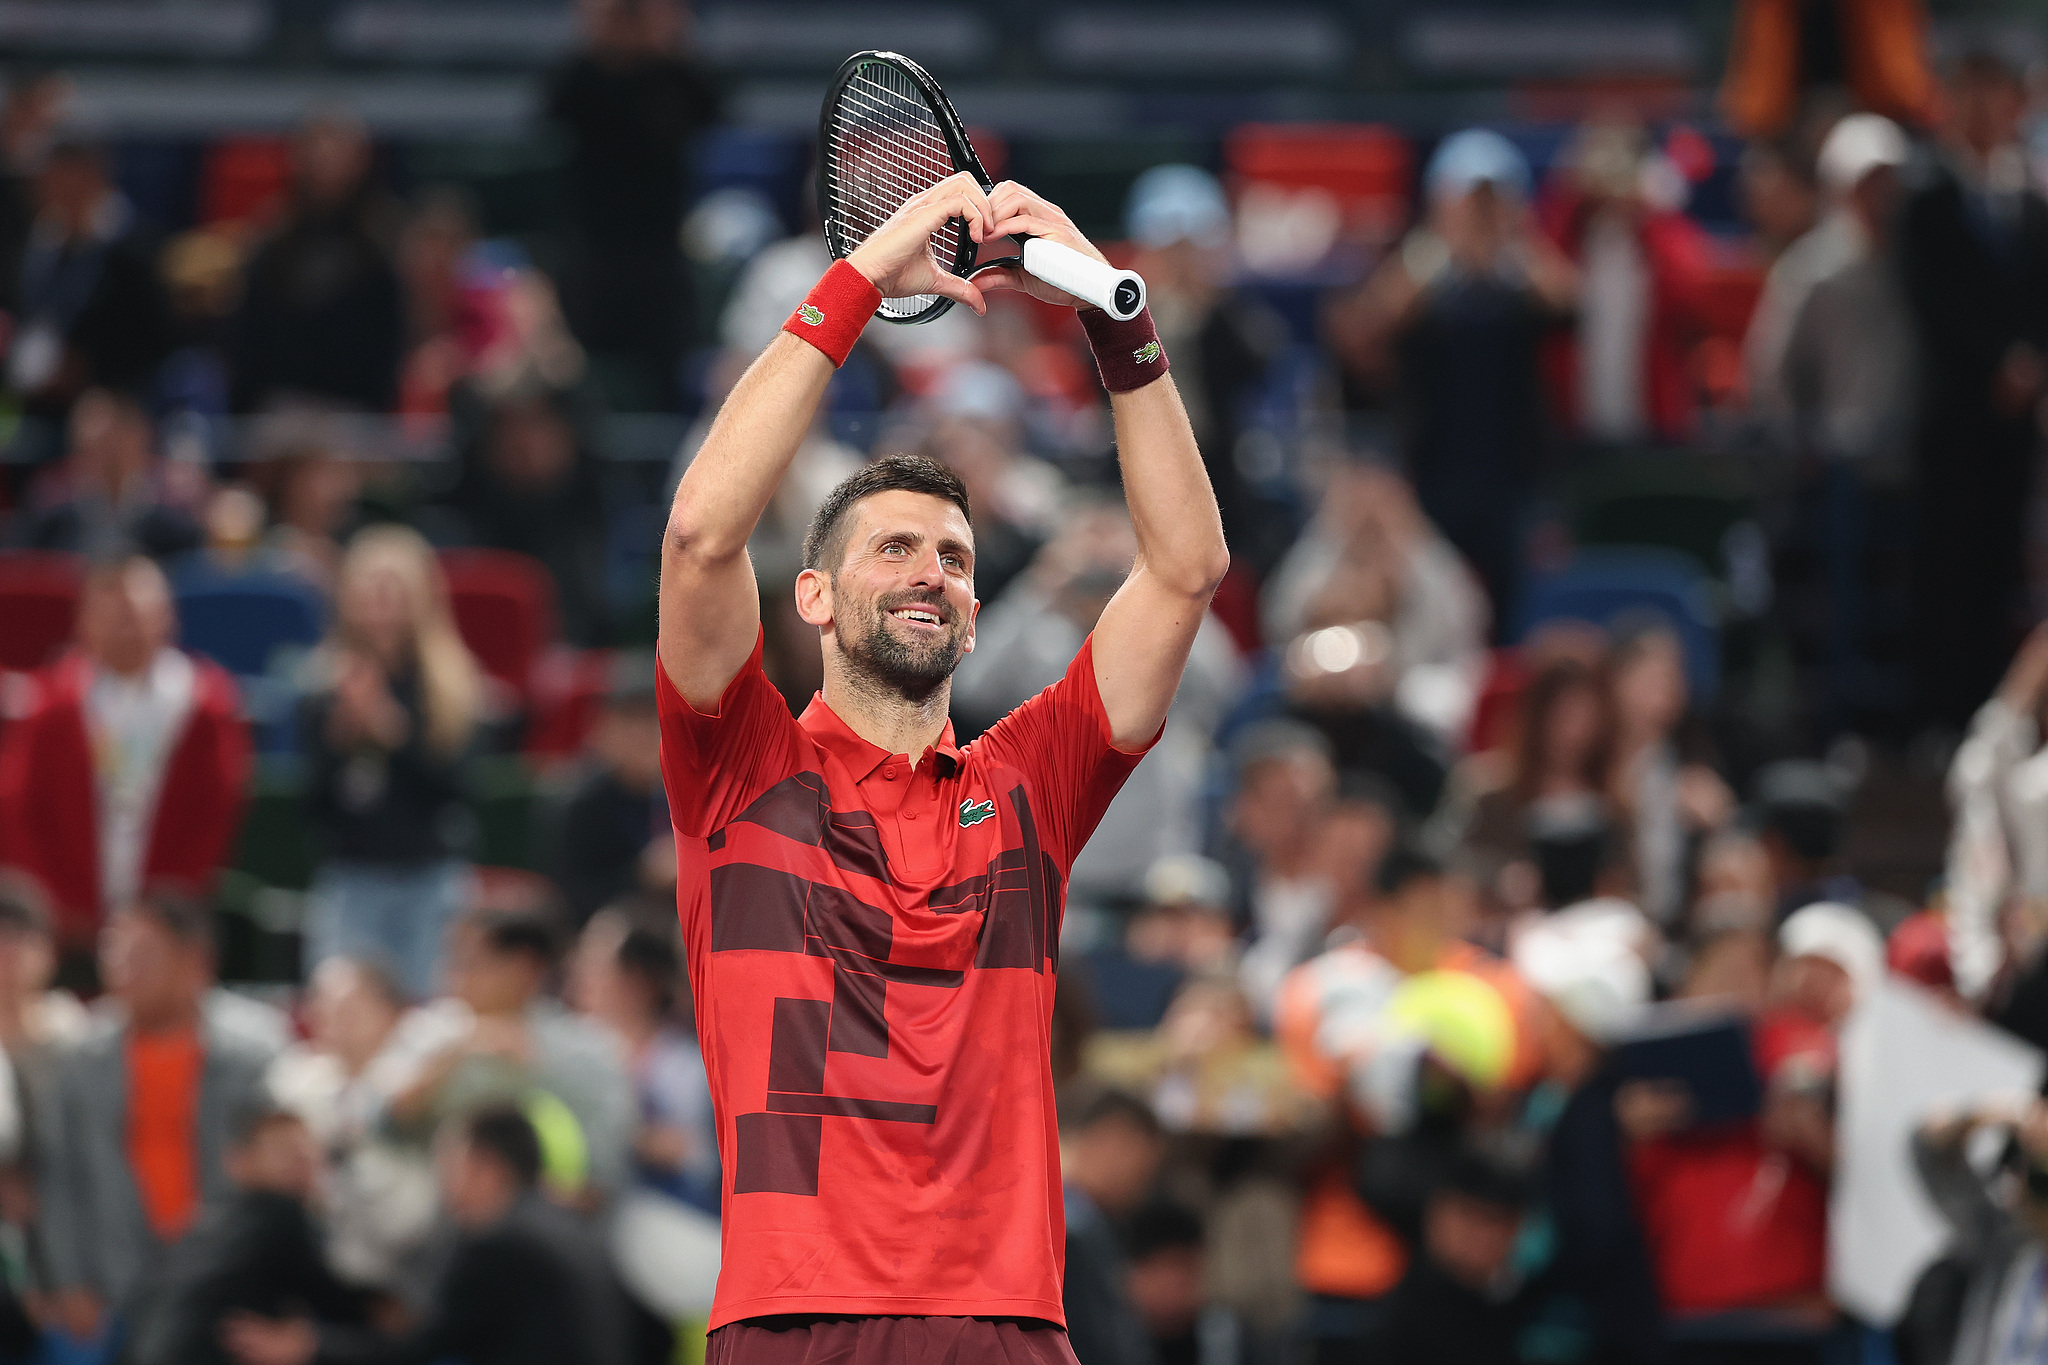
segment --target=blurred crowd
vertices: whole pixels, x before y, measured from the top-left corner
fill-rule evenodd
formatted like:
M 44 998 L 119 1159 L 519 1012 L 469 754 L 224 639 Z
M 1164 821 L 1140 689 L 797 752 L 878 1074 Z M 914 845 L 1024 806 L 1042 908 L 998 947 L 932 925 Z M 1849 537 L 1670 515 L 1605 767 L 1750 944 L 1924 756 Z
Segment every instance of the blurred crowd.
M 1143 273 L 1235 555 L 1165 728 L 1071 871 L 1053 1055 L 1067 1193 L 1069 1327 L 1081 1365 L 1738 1361 L 2004 1365 L 2048 1352 L 2048 1107 L 2026 1098 L 2048 1040 L 2048 654 L 2035 480 L 2048 373 L 2048 205 L 2027 73 L 1975 48 L 1934 69 L 1892 0 L 1821 6 L 1741 5 L 1719 139 L 1607 102 L 1564 129 L 1432 129 L 1395 219 L 1173 163 L 1136 177 L 1110 254 Z M 392 184 L 389 160 L 346 109 L 316 109 L 274 159 L 221 157 L 196 225 L 145 222 L 106 148 L 67 135 L 61 74 L 20 72 L 0 108 L 0 332 L 8 442 L 0 500 L 0 1359 L 161 1362 L 649 1362 L 696 1358 L 718 1261 L 719 1153 L 673 911 L 674 846 L 659 774 L 650 576 L 667 493 L 718 401 L 830 261 L 819 227 L 729 188 L 694 201 L 688 154 L 721 107 L 670 0 L 600 0 L 543 104 L 566 150 L 561 222 L 543 245 L 501 237 L 460 187 Z M 1071 318 L 1018 299 L 914 328 L 870 327 L 755 536 L 770 676 L 798 708 L 819 684 L 818 653 L 788 594 L 812 509 L 870 454 L 916 449 L 958 470 L 975 503 L 979 632 L 952 694 L 963 741 L 1062 674 L 1133 559 L 1104 405 Z M 1939 1076 L 1848 1065 L 1860 1023 L 1889 1007 L 2033 1061 L 2016 1094 L 1954 1095 L 1886 1151 L 1950 1234 L 1886 1308 L 1843 1288 L 1841 1218 L 1860 1104 L 1941 1090 Z M 1914 780 L 1947 796 L 1915 817 L 1934 877 L 1878 886 L 1849 854 L 1861 821 Z M 667 475 L 606 459 L 607 413 L 695 422 Z M 1693 212 L 1720 175 L 1744 219 L 1735 233 Z

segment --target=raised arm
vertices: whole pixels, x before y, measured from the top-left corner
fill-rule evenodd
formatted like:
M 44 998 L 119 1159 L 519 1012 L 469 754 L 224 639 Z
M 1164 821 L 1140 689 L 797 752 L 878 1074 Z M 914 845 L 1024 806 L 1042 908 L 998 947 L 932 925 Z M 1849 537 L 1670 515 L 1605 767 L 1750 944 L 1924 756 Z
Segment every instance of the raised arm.
M 703 444 L 678 485 L 665 535 L 660 582 L 658 651 L 661 664 L 683 698 L 702 711 L 712 710 L 753 649 L 760 621 L 759 591 L 745 545 L 810 428 L 834 368 L 834 359 L 789 331 L 780 332 L 729 394 Z M 909 200 L 848 259 L 886 298 L 939 292 L 984 312 L 985 302 L 975 285 L 936 268 L 926 250 L 931 234 L 949 218 L 965 218 L 974 241 L 985 240 L 992 220 L 987 199 L 971 176 L 952 177 Z
M 1159 376 L 1111 396 L 1115 433 L 1126 497 L 1138 545 L 1134 568 L 1101 615 L 1094 632 L 1093 657 L 1097 683 L 1117 747 L 1132 750 L 1148 742 L 1163 724 L 1211 597 L 1230 564 L 1219 513 L 1185 409 L 1155 345 L 1129 348 L 1125 325 L 1091 309 L 1082 316 L 1106 373 L 1158 366 Z M 990 194 L 998 232 L 1046 237 L 1102 259 L 1061 210 L 1020 186 L 1005 181 Z M 988 286 L 1021 290 L 1048 301 L 1072 304 L 1076 300 L 1013 269 L 976 276 Z

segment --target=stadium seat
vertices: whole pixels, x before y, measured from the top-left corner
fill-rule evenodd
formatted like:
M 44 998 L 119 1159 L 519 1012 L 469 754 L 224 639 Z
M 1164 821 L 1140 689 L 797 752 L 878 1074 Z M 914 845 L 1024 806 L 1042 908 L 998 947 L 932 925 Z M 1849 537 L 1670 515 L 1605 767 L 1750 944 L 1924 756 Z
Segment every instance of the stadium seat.
M 1694 560 L 1702 571 L 1718 579 L 1726 573 L 1725 545 L 1730 528 L 1754 514 L 1754 499 L 1747 482 L 1722 465 L 1685 455 L 1663 452 L 1616 460 L 1588 471 L 1578 482 L 1573 494 L 1575 537 L 1580 544 L 1598 546 L 1654 546 L 1681 552 Z
M 174 576 L 182 645 L 207 657 L 244 679 L 269 676 L 279 667 L 278 650 L 308 650 L 319 643 L 324 630 L 325 606 L 318 592 L 300 578 L 278 573 L 227 574 L 202 564 L 181 568 Z
M 1388 242 L 1405 225 L 1414 173 L 1412 146 L 1400 132 L 1386 126 L 1341 123 L 1319 124 L 1254 124 L 1234 128 L 1224 142 L 1224 166 L 1237 194 L 1253 183 L 1294 191 L 1317 189 L 1327 192 L 1338 202 L 1347 230 L 1369 241 Z
M 514 552 L 483 549 L 444 550 L 439 555 L 456 623 L 463 639 L 487 674 L 512 692 L 523 707 L 531 697 L 536 683 L 536 667 L 557 638 L 555 587 L 547 569 L 536 559 Z
M 1684 650 L 1688 682 L 1696 701 L 1710 700 L 1717 687 L 1720 667 L 1718 630 L 1709 581 L 1690 556 L 1674 550 L 1650 548 L 1583 549 L 1564 570 L 1532 577 L 1524 587 L 1518 638 L 1525 641 L 1532 631 L 1549 622 L 1577 620 L 1608 628 L 1619 618 L 1638 613 L 1654 614 L 1665 619 L 1678 634 Z
M 0 620 L 6 623 L 0 634 L 0 669 L 27 671 L 43 666 L 73 637 L 83 575 L 83 562 L 72 555 L 30 551 L 0 552 Z

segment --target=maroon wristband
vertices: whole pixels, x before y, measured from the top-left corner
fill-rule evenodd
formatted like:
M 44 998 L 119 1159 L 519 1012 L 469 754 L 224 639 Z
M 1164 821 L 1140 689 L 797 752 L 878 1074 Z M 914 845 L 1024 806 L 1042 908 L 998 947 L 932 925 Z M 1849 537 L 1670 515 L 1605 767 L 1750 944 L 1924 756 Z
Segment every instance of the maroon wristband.
M 1168 373 L 1170 364 L 1160 344 L 1149 309 L 1144 310 L 1128 321 L 1118 321 L 1102 310 L 1083 307 L 1078 316 L 1090 343 L 1104 387 L 1113 394 L 1135 390 Z
M 861 272 L 842 259 L 831 266 L 781 328 L 824 353 L 836 368 L 842 365 L 883 298 L 879 290 Z

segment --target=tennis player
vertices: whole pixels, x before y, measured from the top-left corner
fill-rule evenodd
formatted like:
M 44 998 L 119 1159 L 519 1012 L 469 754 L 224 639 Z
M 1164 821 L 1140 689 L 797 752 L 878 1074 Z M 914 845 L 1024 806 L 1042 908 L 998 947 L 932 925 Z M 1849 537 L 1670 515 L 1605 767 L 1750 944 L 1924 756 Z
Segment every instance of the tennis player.
M 967 493 L 952 472 L 924 458 L 886 457 L 834 489 L 810 525 L 795 593 L 798 614 L 820 631 L 825 686 L 796 719 L 763 671 L 758 587 L 745 547 L 845 356 L 883 298 L 939 293 L 984 313 L 989 292 L 1010 288 L 1065 306 L 1076 300 L 1014 269 L 961 278 L 935 267 L 926 244 L 948 218 L 964 219 L 975 242 L 1030 233 L 1100 257 L 1058 208 L 1012 182 L 988 192 L 959 174 L 918 195 L 825 276 L 732 392 L 677 490 L 665 539 L 660 594 L 662 764 L 679 850 L 678 896 L 725 1177 L 722 1266 L 711 1317 L 710 1365 L 819 1361 L 853 1365 L 947 1360 L 1074 1363 L 1062 1315 L 1063 1203 L 1048 1044 L 1066 873 L 1109 802 L 1161 730 L 1199 624 L 1228 562 L 1217 506 L 1148 314 L 1122 324 L 1091 308 L 1080 312 L 1110 398 L 1138 558 L 1065 675 L 963 749 L 948 720 L 951 673 L 975 643 L 975 539 Z

